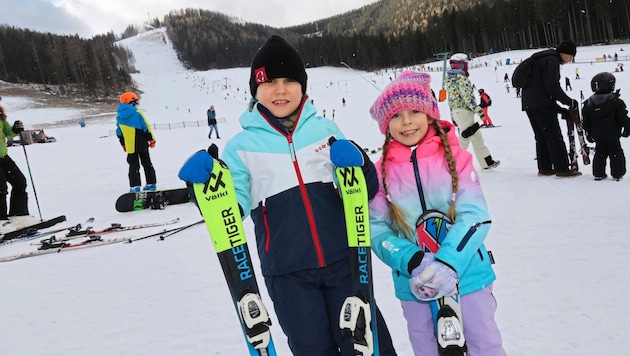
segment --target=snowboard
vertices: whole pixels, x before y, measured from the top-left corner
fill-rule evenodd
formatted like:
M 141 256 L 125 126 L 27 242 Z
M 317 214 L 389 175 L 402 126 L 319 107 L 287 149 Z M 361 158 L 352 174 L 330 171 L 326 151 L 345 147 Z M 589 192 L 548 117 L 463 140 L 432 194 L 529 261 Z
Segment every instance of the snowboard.
M 45 220 L 33 225 L 18 229 L 0 236 L 0 242 L 3 242 L 35 234 L 38 230 L 47 228 L 55 225 L 62 222 L 66 221 L 66 215 L 62 215 L 51 219 Z
M 187 188 L 178 188 L 174 189 L 151 191 L 145 191 L 134 193 L 126 193 L 120 196 L 117 200 L 115 205 L 117 212 L 126 212 L 142 210 L 151 208 L 154 209 L 163 209 L 165 206 L 170 205 L 186 203 L 191 201 L 189 197 Z

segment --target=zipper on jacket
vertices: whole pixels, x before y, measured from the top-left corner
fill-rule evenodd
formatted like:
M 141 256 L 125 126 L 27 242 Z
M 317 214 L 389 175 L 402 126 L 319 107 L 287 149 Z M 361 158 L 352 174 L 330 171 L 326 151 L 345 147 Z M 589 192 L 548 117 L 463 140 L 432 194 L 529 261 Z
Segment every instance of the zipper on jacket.
M 464 236 L 461 241 L 457 247 L 457 252 L 461 252 L 472 236 L 482 224 L 490 224 L 492 220 L 486 220 L 488 221 L 478 222 L 472 225 Z
M 268 221 L 267 216 L 265 201 L 264 199 L 261 205 L 261 212 L 263 219 L 265 230 L 265 252 L 269 253 L 270 243 L 270 230 Z
M 292 135 L 288 135 L 287 138 L 296 175 L 298 179 L 300 192 L 304 203 L 309 225 L 317 255 L 319 266 L 321 268 L 325 267 L 326 265 L 317 230 L 312 207 L 299 167 L 295 153 L 294 146 L 292 139 Z

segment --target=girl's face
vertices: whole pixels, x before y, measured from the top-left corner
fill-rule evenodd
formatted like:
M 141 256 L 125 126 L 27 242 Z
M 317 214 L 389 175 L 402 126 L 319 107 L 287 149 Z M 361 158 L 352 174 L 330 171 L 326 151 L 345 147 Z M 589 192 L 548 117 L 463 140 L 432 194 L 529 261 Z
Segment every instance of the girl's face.
M 286 78 L 276 78 L 264 83 L 259 84 L 256 93 L 256 99 L 264 106 L 275 116 L 278 118 L 284 118 L 289 116 L 297 109 L 301 102 L 302 96 L 302 91 L 301 84 L 294 79 Z
M 393 116 L 388 125 L 388 130 L 393 139 L 407 146 L 412 146 L 417 145 L 426 134 L 430 123 L 432 123 L 433 119 L 429 118 L 426 113 L 415 110 L 406 110 L 398 113 Z

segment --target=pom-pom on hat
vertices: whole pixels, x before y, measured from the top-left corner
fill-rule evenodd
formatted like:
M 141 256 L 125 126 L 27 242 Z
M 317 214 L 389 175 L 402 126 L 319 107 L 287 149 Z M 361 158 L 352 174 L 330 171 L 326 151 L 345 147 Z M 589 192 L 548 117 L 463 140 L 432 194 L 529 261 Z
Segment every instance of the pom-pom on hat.
M 556 49 L 557 52 L 560 53 L 568 54 L 574 56 L 576 55 L 576 45 L 574 42 L 570 41 L 565 41 L 560 44 Z
M 402 73 L 383 90 L 370 109 L 370 113 L 373 119 L 378 123 L 381 133 L 385 134 L 387 130 L 389 122 L 395 114 L 407 110 L 417 110 L 427 114 L 430 118 L 439 119 L 440 115 L 437 102 L 431 91 L 430 84 L 430 75 L 425 73 L 413 71 L 406 71 Z
M 273 35 L 258 49 L 251 62 L 250 86 L 251 95 L 255 98 L 258 85 L 276 78 L 290 78 L 295 80 L 301 84 L 302 88 L 302 94 L 306 93 L 307 76 L 303 59 L 294 47 L 281 37 Z

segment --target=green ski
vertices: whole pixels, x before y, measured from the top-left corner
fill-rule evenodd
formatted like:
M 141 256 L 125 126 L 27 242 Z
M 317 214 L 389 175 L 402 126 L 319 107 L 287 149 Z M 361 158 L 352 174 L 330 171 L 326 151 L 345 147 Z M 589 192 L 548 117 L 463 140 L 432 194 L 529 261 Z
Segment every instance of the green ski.
M 269 327 L 271 323 L 268 313 L 262 301 L 251 260 L 236 194 L 231 175 L 227 166 L 221 160 L 215 160 L 209 180 L 204 183 L 193 184 L 195 195 L 220 262 L 244 333 L 250 355 L 275 356 L 276 354 Z
M 347 168 L 336 168 L 336 174 L 343 202 L 350 257 L 353 292 L 353 296 L 346 298 L 340 314 L 340 327 L 351 331 L 356 356 L 375 356 L 379 355 L 376 321 L 376 313 L 373 293 L 371 255 L 371 244 L 367 185 L 363 172 L 360 167 L 349 167 Z

